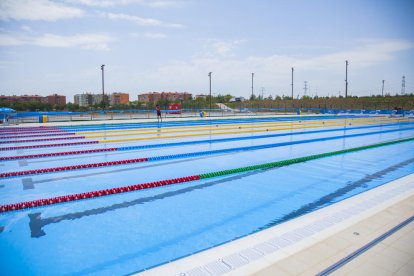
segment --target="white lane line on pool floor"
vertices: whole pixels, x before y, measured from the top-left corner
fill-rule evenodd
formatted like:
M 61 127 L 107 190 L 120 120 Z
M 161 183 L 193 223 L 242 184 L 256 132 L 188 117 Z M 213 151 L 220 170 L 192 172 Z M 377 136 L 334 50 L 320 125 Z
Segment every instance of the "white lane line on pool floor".
M 204 275 L 220 275 L 224 274 L 245 275 L 257 272 L 288 256 L 305 249 L 315 244 L 380 211 L 385 209 L 414 194 L 414 173 L 361 194 L 303 216 L 248 236 L 176 261 L 168 264 L 157 267 L 141 273 L 138 275 L 179 275 L 183 276 Z

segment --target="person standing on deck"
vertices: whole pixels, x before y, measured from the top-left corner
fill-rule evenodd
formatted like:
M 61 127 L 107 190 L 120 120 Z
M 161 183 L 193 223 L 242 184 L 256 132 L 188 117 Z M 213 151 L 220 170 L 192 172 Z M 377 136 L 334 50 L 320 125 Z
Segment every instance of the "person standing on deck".
M 161 121 L 162 123 L 161 109 L 159 105 L 156 105 L 157 119 L 159 123 Z

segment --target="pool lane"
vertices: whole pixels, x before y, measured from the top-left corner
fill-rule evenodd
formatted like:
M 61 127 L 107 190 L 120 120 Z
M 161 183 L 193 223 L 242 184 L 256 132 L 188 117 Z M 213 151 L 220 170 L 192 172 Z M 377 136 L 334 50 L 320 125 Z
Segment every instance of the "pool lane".
M 413 171 L 412 162 L 408 162 L 414 155 L 414 142 L 406 143 L 307 162 L 278 169 L 263 170 L 255 172 L 163 187 L 115 196 L 23 211 L 0 216 L 0 225 L 5 226 L 0 236 L 0 247 L 8 253 L 2 259 L 3 272 L 18 274 L 29 270 L 40 274 L 50 272 L 64 271 L 69 274 L 126 274 L 138 271 L 167 262 L 248 234 L 278 223 L 278 218 L 295 216 L 296 210 L 303 209 L 303 214 L 385 183 Z M 322 148 L 339 146 L 331 141 Z M 309 203 L 313 208 L 304 209 Z M 204 165 L 215 166 L 210 162 Z M 298 148 L 296 153 L 302 152 Z M 17 257 L 24 254 L 24 258 Z M 50 262 L 52 258 L 57 260 Z
M 62 195 L 61 191 L 68 193 L 77 193 L 87 191 L 93 191 L 102 189 L 173 178 L 233 168 L 253 165 L 326 152 L 393 140 L 414 137 L 414 130 L 408 131 L 384 133 L 369 136 L 369 144 L 364 136 L 315 142 L 307 144 L 288 145 L 279 147 L 249 151 L 244 151 L 215 155 L 201 156 L 176 160 L 166 160 L 162 161 L 120 165 L 111 167 L 84 169 L 54 173 L 49 173 L 8 178 L 3 178 L 0 183 L 4 185 L 3 190 L 5 194 L 0 203 L 13 203 L 13 196 L 16 192 L 21 194 L 21 201 L 32 200 L 42 197 L 50 197 Z M 53 162 L 29 162 L 23 166 L 23 170 L 41 168 L 51 164 L 58 165 L 79 164 L 78 158 L 72 157 L 68 159 L 60 159 Z M 143 156 L 152 156 L 177 152 L 182 153 L 183 149 L 179 147 L 168 149 L 160 149 L 155 152 L 150 150 L 142 151 L 138 153 L 130 152 L 130 157 L 139 158 Z M 91 162 L 104 160 L 108 162 L 125 158 L 125 154 L 120 158 L 115 152 L 104 156 L 92 156 L 84 161 Z M 284 138 L 283 141 L 294 142 L 293 138 Z M 214 149 L 213 145 L 206 145 L 206 149 Z M 220 147 L 233 146 L 232 142 Z M 190 147 L 195 150 L 200 150 L 200 148 Z M 245 140 L 243 143 L 248 144 Z
M 209 137 L 209 139 L 198 139 L 195 137 L 188 137 L 183 141 L 181 139 L 173 139 L 165 143 L 155 140 L 146 142 L 145 146 L 152 147 L 150 146 L 157 147 L 172 146 L 188 144 L 222 142 L 228 140 L 251 139 L 258 139 L 269 137 L 274 137 L 292 135 L 299 135 L 302 133 L 315 133 L 330 132 L 336 130 L 348 130 L 370 128 L 380 128 L 390 126 L 398 126 L 402 127 L 414 124 L 410 122 L 405 122 L 397 124 L 393 123 L 391 124 L 373 125 L 351 126 L 335 128 L 329 127 L 325 127 L 321 129 L 310 127 L 312 128 L 300 128 L 294 129 L 289 132 L 285 131 L 269 131 L 268 128 L 264 134 L 258 133 L 260 134 L 246 133 L 234 136 L 236 137 L 227 135 L 223 137 L 217 138 Z M 1 156 L 1 150 L 0 153 L 0 160 L 6 160 L 11 157 L 16 156 L 24 156 L 24 151 L 30 151 L 30 155 L 34 155 L 39 154 L 35 151 L 41 151 L 41 154 L 58 153 L 58 149 L 65 150 L 60 152 L 65 153 L 82 150 L 90 151 L 93 150 L 105 150 L 107 147 L 105 142 L 104 148 L 95 141 L 81 142 L 82 143 L 93 143 L 91 144 L 82 144 L 82 149 L 78 149 L 73 146 L 72 150 L 60 147 L 56 148 L 52 147 L 23 149 L 15 150 L 17 154 L 5 156 Z M 133 142 L 129 142 L 124 146 L 118 143 L 109 148 L 111 151 L 115 147 L 120 150 L 129 150 L 132 145 L 129 143 L 135 143 L 140 144 L 138 146 L 143 146 L 141 141 L 137 141 Z M 174 143 L 174 140 L 179 140 L 179 141 Z M 12 151 L 6 151 L 5 154 Z M 29 148 L 32 145 L 28 145 Z
M 266 148 L 285 146 L 301 143 L 309 143 L 318 142 L 319 139 L 334 139 L 351 138 L 357 136 L 368 136 L 393 132 L 412 132 L 413 126 L 407 125 L 402 126 L 391 126 L 376 128 L 359 128 L 344 130 L 321 130 L 309 131 L 304 133 L 292 132 L 251 136 L 226 138 L 207 140 L 197 140 L 185 142 L 179 142 L 173 146 L 167 147 L 172 143 L 154 145 L 155 148 L 151 148 L 150 145 L 142 145 L 141 149 L 139 145 L 124 148 L 120 147 L 121 150 L 114 152 L 108 156 L 108 152 L 98 153 L 91 153 L 86 155 L 74 156 L 68 156 L 48 157 L 41 159 L 30 159 L 24 160 L 3 162 L 4 172 L 17 171 L 25 171 L 39 169 L 43 168 L 45 163 L 51 164 L 50 168 L 56 167 L 98 163 L 101 162 L 109 162 L 121 160 L 129 160 L 139 158 L 151 158 L 171 155 L 180 158 L 180 154 L 193 154 L 197 153 L 214 154 L 246 150 L 257 150 L 261 147 Z
M 38 147 L 49 147 L 53 145 L 54 140 L 56 144 L 61 143 L 65 140 L 86 139 L 87 143 L 92 141 L 100 143 L 147 140 L 157 140 L 162 138 L 189 137 L 193 137 L 211 135 L 220 135 L 246 133 L 283 130 L 300 128 L 304 129 L 309 128 L 314 128 L 330 126 L 343 126 L 352 125 L 388 123 L 405 122 L 405 120 L 398 121 L 385 118 L 369 118 L 357 119 L 342 119 L 320 120 L 300 120 L 280 123 L 276 122 L 265 123 L 261 122 L 254 124 L 226 124 L 222 125 L 218 124 L 211 124 L 207 126 L 182 126 L 178 128 L 165 127 L 151 128 L 139 128 L 127 130 L 110 130 L 87 132 L 78 132 L 74 137 L 72 132 L 70 136 L 62 137 L 63 136 L 56 137 L 36 138 L 30 141 L 27 137 L 15 139 L 8 135 L 9 139 L 1 139 L 0 144 L 10 144 L 14 142 L 18 148 L 29 148 L 24 143 L 30 143 Z M 74 144 L 78 144 L 83 142 L 75 141 Z M 0 149 L 5 151 L 6 147 Z

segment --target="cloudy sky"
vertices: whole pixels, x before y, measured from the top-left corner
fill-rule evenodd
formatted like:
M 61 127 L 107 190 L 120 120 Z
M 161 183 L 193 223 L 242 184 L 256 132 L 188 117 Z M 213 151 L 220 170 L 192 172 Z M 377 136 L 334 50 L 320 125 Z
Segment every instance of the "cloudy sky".
M 136 100 L 138 94 L 149 91 L 187 91 L 195 94 L 209 92 L 208 72 L 212 72 L 212 94 L 229 94 L 248 97 L 251 93 L 251 73 L 254 72 L 254 93 L 266 96 L 291 95 L 291 67 L 294 67 L 294 91 L 295 97 L 304 95 L 304 81 L 308 82 L 307 95 L 318 96 L 345 94 L 345 60 L 349 60 L 349 94 L 361 96 L 381 93 L 382 79 L 385 79 L 385 93 L 401 93 L 402 75 L 406 76 L 406 92 L 414 92 L 414 0 L 198 0 L 4 0 L 0 0 L 0 94 L 9 95 L 32 94 L 47 95 L 51 93 L 65 94 L 71 102 L 74 94 L 85 92 L 101 93 L 101 64 L 105 64 L 105 92 L 128 92 L 132 100 Z

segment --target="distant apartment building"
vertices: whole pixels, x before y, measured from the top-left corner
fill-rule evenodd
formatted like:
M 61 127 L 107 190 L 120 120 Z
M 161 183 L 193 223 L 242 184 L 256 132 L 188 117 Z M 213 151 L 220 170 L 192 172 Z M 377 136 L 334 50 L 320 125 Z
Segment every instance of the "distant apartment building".
M 116 93 L 112 93 L 110 97 L 110 104 L 113 105 L 125 105 L 129 104 L 129 95 L 128 93 L 124 93 L 114 92 Z
M 74 95 L 74 103 L 80 106 L 81 107 L 87 107 L 91 105 L 93 105 L 93 94 L 89 93 L 84 93 L 82 94 L 78 94 Z
M 173 102 L 183 100 L 188 100 L 192 98 L 192 94 L 187 92 L 150 92 L 146 93 L 140 94 L 138 96 L 138 101 L 145 102 L 152 102 L 152 103 L 156 102 L 160 100 L 167 100 Z
M 66 103 L 66 96 L 55 94 L 51 94 L 53 95 L 46 96 L 46 102 L 53 105 L 65 105 Z
M 138 101 L 143 102 L 153 102 L 153 103 L 158 101 L 161 100 L 161 93 L 157 92 L 149 92 L 147 93 L 146 93 L 138 95 Z
M 92 105 L 101 105 L 102 103 L 102 94 L 93 94 L 92 97 Z M 109 97 L 106 93 L 104 96 L 104 101 L 106 106 L 108 106 L 109 101 Z
M 77 104 L 81 107 L 87 107 L 95 105 L 99 105 L 99 107 L 102 103 L 102 94 L 93 94 L 91 93 L 87 92 L 82 94 L 77 94 L 74 96 L 74 100 L 75 104 Z M 112 93 L 111 95 L 105 94 L 104 97 L 105 104 L 106 106 L 111 105 L 124 104 L 128 104 L 129 102 L 129 94 L 125 93 Z
M 11 96 L 7 96 L 1 95 L 0 97 L 0 101 L 4 101 L 12 103 L 17 102 L 32 102 L 49 103 L 53 105 L 58 104 L 66 104 L 66 97 L 61 95 L 55 94 L 44 97 L 39 95 L 27 95 L 17 96 L 15 95 Z

